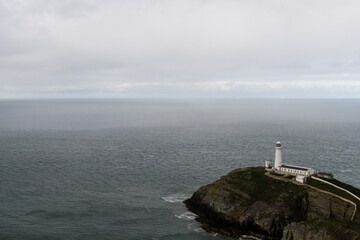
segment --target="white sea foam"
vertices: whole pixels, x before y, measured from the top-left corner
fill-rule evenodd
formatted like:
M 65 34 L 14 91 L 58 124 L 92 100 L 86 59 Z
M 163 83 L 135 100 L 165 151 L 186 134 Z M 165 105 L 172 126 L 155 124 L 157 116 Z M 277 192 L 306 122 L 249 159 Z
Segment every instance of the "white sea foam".
M 197 215 L 191 212 L 185 212 L 179 215 L 175 215 L 177 218 L 185 220 L 196 220 L 194 219 L 198 216 Z
M 173 194 L 165 197 L 162 197 L 163 200 L 167 202 L 173 203 L 177 203 L 182 202 L 190 197 L 189 195 L 180 193 L 175 193 L 177 194 Z
M 190 222 L 187 226 L 188 230 L 191 231 L 192 231 L 200 233 L 204 233 L 205 231 L 200 227 L 199 223 L 198 223 L 194 221 Z

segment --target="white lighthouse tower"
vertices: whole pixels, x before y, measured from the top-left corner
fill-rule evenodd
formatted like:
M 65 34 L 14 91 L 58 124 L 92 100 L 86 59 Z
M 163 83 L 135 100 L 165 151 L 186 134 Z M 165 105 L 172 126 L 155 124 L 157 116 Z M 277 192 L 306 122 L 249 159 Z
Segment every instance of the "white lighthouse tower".
M 280 168 L 282 164 L 282 157 L 281 152 L 282 146 L 281 148 L 281 143 L 282 142 L 278 141 L 276 143 L 275 158 L 274 167 L 276 170 L 280 170 Z

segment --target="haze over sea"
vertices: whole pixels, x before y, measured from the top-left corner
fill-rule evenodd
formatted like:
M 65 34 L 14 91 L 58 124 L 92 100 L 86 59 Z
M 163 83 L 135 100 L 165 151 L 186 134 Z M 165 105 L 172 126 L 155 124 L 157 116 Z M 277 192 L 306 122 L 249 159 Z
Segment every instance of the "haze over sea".
M 181 239 L 227 239 L 218 235 L 204 232 L 194 220 L 195 216 L 187 211 L 182 202 L 201 186 L 212 182 L 235 168 L 263 165 L 265 159 L 273 158 L 276 140 L 281 140 L 283 144 L 283 158 L 286 163 L 313 167 L 319 170 L 330 171 L 341 181 L 360 187 L 360 100 L 349 99 L 286 100 L 83 100 L 0 101 L 0 239 L 57 239 L 61 240 L 84 239 L 162 239 L 170 240 Z

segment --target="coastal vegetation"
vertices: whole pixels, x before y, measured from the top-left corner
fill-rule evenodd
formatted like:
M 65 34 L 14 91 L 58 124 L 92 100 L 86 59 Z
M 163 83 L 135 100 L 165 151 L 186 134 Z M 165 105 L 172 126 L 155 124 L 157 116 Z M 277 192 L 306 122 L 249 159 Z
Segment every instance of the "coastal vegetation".
M 351 201 L 357 204 L 358 210 L 360 206 L 360 201 L 351 195 L 335 187 L 322 182 L 320 182 L 311 178 L 309 178 L 306 184 L 317 188 L 322 190 L 327 191 L 342 197 Z M 360 197 L 360 193 L 358 189 L 352 186 L 339 181 L 335 179 L 323 179 L 347 190 L 348 190 L 359 197 Z
M 360 239 L 360 228 L 359 201 L 350 195 L 334 187 L 310 178 L 307 184 L 301 184 L 294 181 L 289 176 L 271 175 L 262 167 L 254 167 L 235 170 L 211 184 L 201 187 L 185 203 L 189 210 L 197 214 L 197 219 L 205 230 L 212 232 L 217 232 L 232 237 L 239 237 L 244 234 L 272 240 L 308 240 L 312 239 L 325 240 L 341 240 L 345 235 L 348 240 Z M 336 180 L 331 180 L 343 188 L 358 194 L 360 190 Z

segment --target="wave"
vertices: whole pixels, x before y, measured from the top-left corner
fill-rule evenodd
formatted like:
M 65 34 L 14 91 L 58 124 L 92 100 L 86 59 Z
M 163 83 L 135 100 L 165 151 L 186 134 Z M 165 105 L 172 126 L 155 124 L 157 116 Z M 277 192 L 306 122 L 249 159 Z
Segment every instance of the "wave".
M 199 223 L 198 223 L 194 221 L 190 222 L 187 226 L 187 227 L 190 232 L 201 233 L 203 234 L 206 233 L 205 230 L 204 230 L 200 227 Z
M 177 203 L 182 202 L 187 199 L 191 197 L 190 195 L 181 193 L 175 193 L 177 194 L 173 194 L 165 197 L 162 197 L 163 200 L 167 202 L 173 203 Z
M 179 215 L 175 215 L 177 218 L 185 220 L 190 220 L 188 221 L 192 220 L 196 220 L 194 219 L 198 216 L 197 215 L 191 212 L 185 212 Z

